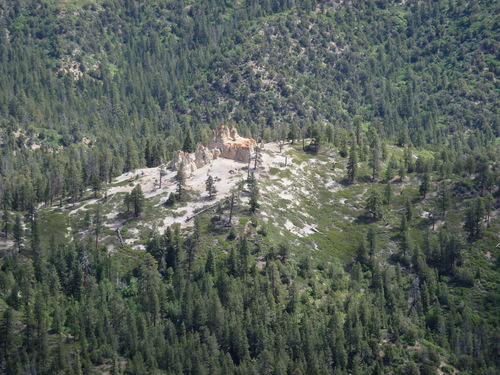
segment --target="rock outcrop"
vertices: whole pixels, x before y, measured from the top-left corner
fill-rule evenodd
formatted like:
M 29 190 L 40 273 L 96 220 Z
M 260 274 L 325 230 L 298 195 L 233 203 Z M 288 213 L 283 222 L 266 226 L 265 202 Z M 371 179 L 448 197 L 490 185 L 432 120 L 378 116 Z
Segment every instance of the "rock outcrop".
M 182 163 L 184 170 L 184 176 L 186 177 L 192 172 L 197 169 L 197 167 L 193 159 L 192 155 L 188 153 L 180 150 L 174 152 L 173 157 L 167 167 L 177 171 Z
M 208 149 L 215 150 L 220 150 L 220 156 L 225 158 L 243 162 L 248 162 L 254 147 L 257 146 L 257 142 L 253 139 L 244 138 L 239 135 L 236 128 L 234 126 L 230 129 L 223 124 L 222 123 L 218 132 L 213 131 L 213 136 Z
M 205 165 L 210 163 L 219 156 L 219 153 L 215 150 L 211 150 L 208 148 L 199 143 L 196 148 L 195 153 L 195 158 L 194 162 L 197 168 L 200 168 Z
M 213 131 L 213 136 L 208 147 L 198 144 L 193 155 L 180 150 L 174 153 L 172 161 L 167 166 L 174 170 L 178 170 L 182 162 L 185 176 L 187 176 L 192 172 L 199 168 L 210 163 L 216 158 L 221 157 L 247 163 L 252 155 L 253 148 L 257 146 L 257 142 L 253 139 L 244 138 L 240 136 L 234 126 L 230 129 L 222 123 L 218 132 Z

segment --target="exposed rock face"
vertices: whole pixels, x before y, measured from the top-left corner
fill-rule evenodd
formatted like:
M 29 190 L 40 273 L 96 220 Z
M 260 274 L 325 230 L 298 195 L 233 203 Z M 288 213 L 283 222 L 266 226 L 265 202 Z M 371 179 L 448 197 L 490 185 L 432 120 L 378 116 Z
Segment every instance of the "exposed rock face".
M 218 132 L 213 131 L 213 136 L 208 148 L 198 143 L 194 155 L 180 150 L 175 152 L 172 160 L 167 166 L 176 171 L 183 162 L 185 177 L 195 170 L 205 165 L 210 163 L 216 158 L 221 157 L 247 163 L 250 158 L 253 149 L 257 144 L 255 140 L 241 137 L 234 126 L 230 129 L 222 123 Z
M 197 169 L 197 167 L 193 159 L 192 155 L 188 153 L 181 150 L 177 150 L 179 151 L 174 152 L 173 158 L 169 164 L 168 163 L 168 167 L 174 170 L 178 170 L 181 164 L 183 164 L 184 170 L 184 177 L 187 177 L 189 174 Z
M 210 163 L 213 160 L 217 158 L 218 154 L 215 150 L 211 150 L 208 148 L 199 143 L 196 148 L 195 153 L 195 161 L 194 161 L 197 168 L 200 168 L 205 165 Z
M 218 132 L 213 131 L 213 136 L 208 149 L 215 150 L 215 149 L 220 150 L 220 155 L 225 158 L 244 162 L 248 162 L 251 155 L 252 150 L 257 144 L 255 140 L 241 137 L 234 126 L 230 129 L 223 124 L 222 123 Z

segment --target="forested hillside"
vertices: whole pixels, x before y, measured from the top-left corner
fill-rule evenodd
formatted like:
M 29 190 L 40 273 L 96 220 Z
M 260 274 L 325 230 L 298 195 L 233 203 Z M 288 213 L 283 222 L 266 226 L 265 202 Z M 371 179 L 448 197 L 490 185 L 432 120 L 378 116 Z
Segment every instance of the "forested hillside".
M 0 1 L 0 321 L 0 374 L 98 373 L 295 374 L 431 374 L 444 373 L 496 374 L 500 363 L 500 281 L 498 265 L 500 237 L 500 146 L 500 4 L 493 0 L 366 1 L 266 0 L 155 0 Z M 193 228 L 158 227 L 159 215 L 175 215 L 172 206 L 181 209 L 200 194 L 182 187 L 190 182 L 177 175 L 178 192 L 160 205 L 160 197 L 144 199 L 140 177 L 125 180 L 139 168 L 158 168 L 159 177 L 175 150 L 192 151 L 197 141 L 205 144 L 222 122 L 236 125 L 240 134 L 265 142 L 278 142 L 291 165 L 255 166 L 255 175 L 246 172 L 229 197 L 217 196 L 217 209 L 195 217 Z M 114 209 L 128 226 L 119 242 L 105 217 Z M 132 185 L 130 191 L 107 195 L 114 188 Z

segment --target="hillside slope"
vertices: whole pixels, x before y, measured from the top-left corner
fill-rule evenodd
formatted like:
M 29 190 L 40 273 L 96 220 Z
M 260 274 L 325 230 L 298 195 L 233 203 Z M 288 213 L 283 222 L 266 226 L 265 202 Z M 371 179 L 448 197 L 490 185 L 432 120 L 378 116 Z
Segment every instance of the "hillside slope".
M 500 72 L 500 4 L 488 0 L 378 1 L 158 0 L 113 0 L 45 1 L 0 0 L 0 374 L 38 373 L 181 374 L 494 374 L 499 372 L 500 259 L 500 92 L 498 76 Z M 206 145 L 221 122 L 237 126 L 239 133 L 267 144 L 249 165 L 220 159 L 186 176 L 164 169 L 176 150 L 192 153 L 198 142 Z
M 336 146 L 324 145 L 318 154 L 304 153 L 298 145 L 267 144 L 262 156 L 262 163 L 252 172 L 257 184 L 257 208 L 252 214 L 252 187 L 247 181 L 247 165 L 220 159 L 196 171 L 185 180 L 183 199 L 165 207 L 168 195 L 177 194 L 173 171 L 163 176 L 161 190 L 158 185 L 159 168 L 145 169 L 122 175 L 96 195 L 89 189 L 80 202 L 68 201 L 38 210 L 33 222 L 26 221 L 26 236 L 13 230 L 11 247 L 3 251 L 1 274 L 4 338 L 18 331 L 23 334 L 5 345 L 4 363 L 10 373 L 28 366 L 21 355 L 29 344 L 39 356 L 35 366 L 40 372 L 67 371 L 145 373 L 156 370 L 172 373 L 197 369 L 232 372 L 258 371 L 318 373 L 368 373 L 435 372 L 495 373 L 498 363 L 494 353 L 498 330 L 498 240 L 500 205 L 481 196 L 478 177 L 452 174 L 443 179 L 432 154 L 424 150 L 413 150 L 409 171 L 391 163 L 409 149 L 388 145 L 379 165 L 384 176 L 374 182 L 369 161 L 358 161 L 355 181 L 348 183 L 349 160 Z M 124 195 L 141 185 L 146 200 L 139 218 L 127 211 Z M 486 206 L 473 232 L 469 233 L 468 214 L 478 201 Z M 216 178 L 217 198 L 209 200 L 204 189 L 208 170 Z M 219 201 L 218 206 L 186 222 L 194 213 Z M 42 335 L 37 337 L 21 324 L 27 319 Z M 421 187 L 427 173 L 429 182 L 425 198 Z M 444 185 L 449 194 L 445 202 L 441 190 Z M 194 362 L 187 348 L 198 353 Z M 379 202 L 372 207 L 373 196 L 379 196 Z M 35 300 L 33 308 L 27 298 Z

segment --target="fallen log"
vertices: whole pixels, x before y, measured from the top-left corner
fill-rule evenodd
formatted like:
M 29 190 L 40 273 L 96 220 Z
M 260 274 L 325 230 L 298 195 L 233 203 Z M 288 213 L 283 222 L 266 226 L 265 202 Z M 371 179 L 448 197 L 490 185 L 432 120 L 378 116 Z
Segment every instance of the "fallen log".
M 121 246 L 124 246 L 125 244 L 121 235 L 120 228 L 119 226 L 116 230 L 117 235 Z
M 187 217 L 185 221 L 188 222 L 197 216 L 201 214 L 217 207 L 219 203 L 217 203 L 204 209 L 200 211 L 189 217 Z

